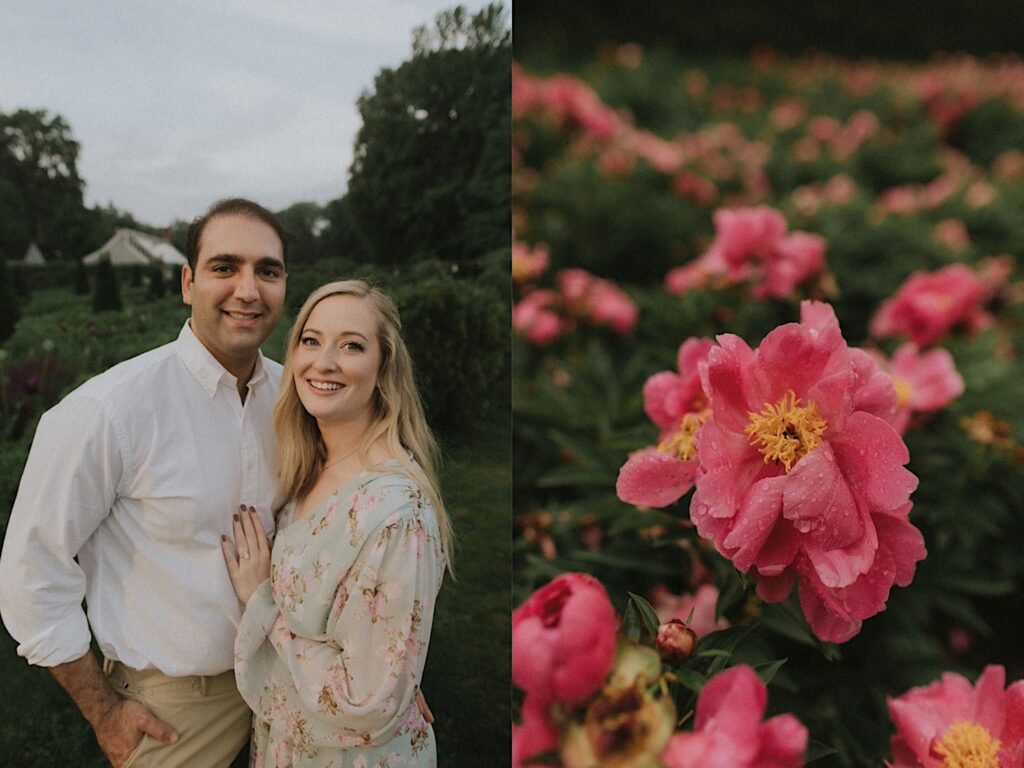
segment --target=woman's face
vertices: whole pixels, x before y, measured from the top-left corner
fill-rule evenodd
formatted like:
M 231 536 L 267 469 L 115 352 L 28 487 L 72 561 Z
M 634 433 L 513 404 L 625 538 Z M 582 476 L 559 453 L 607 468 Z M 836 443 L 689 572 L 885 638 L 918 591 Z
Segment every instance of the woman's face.
M 332 295 L 319 302 L 312 310 L 299 337 L 298 345 L 293 354 L 293 378 L 298 395 L 306 410 L 322 424 L 345 423 L 360 425 L 368 423 L 372 412 L 381 355 L 377 331 L 378 315 L 369 299 L 350 295 Z

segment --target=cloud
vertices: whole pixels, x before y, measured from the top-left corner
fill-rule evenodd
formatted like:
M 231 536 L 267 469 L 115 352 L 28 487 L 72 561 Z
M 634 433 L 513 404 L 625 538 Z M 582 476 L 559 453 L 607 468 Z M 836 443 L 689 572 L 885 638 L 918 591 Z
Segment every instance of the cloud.
M 0 111 L 40 107 L 65 116 L 82 148 L 78 168 L 86 183 L 87 204 L 113 204 L 156 226 L 195 216 L 216 199 L 227 194 L 247 194 L 276 209 L 304 199 L 324 203 L 344 192 L 353 143 L 360 124 L 355 102 L 383 66 L 395 67 L 410 55 L 413 27 L 430 23 L 437 12 L 456 4 L 447 0 L 379 0 L 371 4 L 344 0 L 136 0 L 102 0 L 69 4 L 60 0 L 7 0 L 0 32 Z M 486 4 L 483 0 L 466 4 L 472 11 Z

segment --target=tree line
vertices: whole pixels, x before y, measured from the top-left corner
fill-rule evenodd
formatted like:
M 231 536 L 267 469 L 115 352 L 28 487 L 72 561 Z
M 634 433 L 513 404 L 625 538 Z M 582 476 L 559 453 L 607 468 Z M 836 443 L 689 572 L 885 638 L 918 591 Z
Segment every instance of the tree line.
M 309 263 L 326 256 L 342 256 L 357 263 L 398 264 L 437 259 L 462 262 L 508 246 L 510 227 L 511 34 L 502 5 L 492 4 L 471 15 L 461 6 L 438 14 L 433 23 L 414 30 L 411 58 L 396 68 L 383 68 L 357 102 L 363 124 L 356 139 L 346 192 L 326 204 L 299 202 L 277 212 L 287 233 L 291 260 Z M 85 184 L 76 168 L 80 147 L 66 118 L 46 111 L 21 109 L 8 113 L 0 110 L 0 260 L 20 260 L 34 241 L 47 259 L 74 260 L 98 248 L 122 226 L 160 235 L 164 228 L 143 223 L 113 205 L 88 207 L 84 203 Z M 168 226 L 168 237 L 182 251 L 188 222 L 179 220 Z

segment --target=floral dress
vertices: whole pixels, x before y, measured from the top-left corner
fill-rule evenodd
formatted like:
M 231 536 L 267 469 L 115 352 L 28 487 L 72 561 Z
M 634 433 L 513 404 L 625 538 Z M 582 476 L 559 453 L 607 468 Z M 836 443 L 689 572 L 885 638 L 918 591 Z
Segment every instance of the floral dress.
M 294 519 L 297 506 L 293 501 L 282 510 L 272 554 L 271 576 L 250 599 L 241 618 L 235 643 L 235 668 L 239 690 L 254 712 L 250 766 L 321 768 L 435 768 L 436 762 L 434 735 L 414 700 L 424 667 L 435 602 L 445 567 L 434 509 L 426 495 L 409 477 L 391 469 L 360 474 L 299 520 Z

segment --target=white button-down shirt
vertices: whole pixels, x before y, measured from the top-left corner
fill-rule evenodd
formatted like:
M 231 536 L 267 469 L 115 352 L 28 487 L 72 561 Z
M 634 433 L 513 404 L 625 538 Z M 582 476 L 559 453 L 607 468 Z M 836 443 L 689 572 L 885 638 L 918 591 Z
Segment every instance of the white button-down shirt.
M 281 365 L 259 356 L 243 406 L 235 380 L 197 339 L 187 322 L 176 341 L 120 364 L 82 385 L 41 417 L 15 501 L 0 558 L 0 613 L 21 654 L 32 664 L 51 666 L 77 659 L 88 651 L 91 628 L 102 654 L 136 669 L 155 668 L 171 676 L 219 674 L 233 667 L 233 641 L 240 610 L 221 555 L 220 535 L 232 536 L 232 519 L 241 504 L 255 506 L 267 531 L 273 531 L 273 512 L 278 506 L 272 411 L 279 387 Z M 81 605 L 84 596 L 88 607 L 88 624 Z

